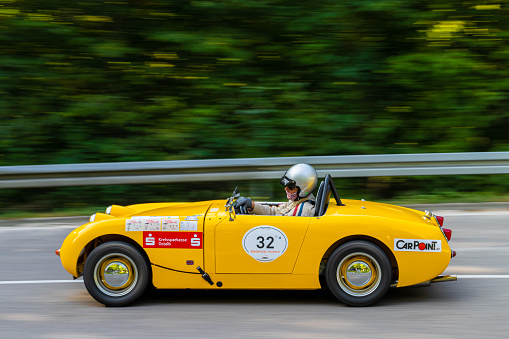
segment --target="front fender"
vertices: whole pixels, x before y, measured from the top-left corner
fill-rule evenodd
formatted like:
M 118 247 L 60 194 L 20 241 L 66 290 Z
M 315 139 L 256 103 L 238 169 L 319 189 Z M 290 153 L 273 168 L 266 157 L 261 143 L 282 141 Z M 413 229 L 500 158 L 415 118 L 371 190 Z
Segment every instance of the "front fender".
M 66 271 L 70 273 L 74 277 L 79 277 L 78 266 L 78 261 L 81 253 L 85 248 L 85 246 L 95 239 L 105 235 L 121 235 L 129 238 L 140 244 L 142 243 L 142 236 L 141 232 L 125 232 L 125 219 L 108 219 L 84 224 L 73 231 L 66 237 L 60 249 L 60 256 L 62 264 Z

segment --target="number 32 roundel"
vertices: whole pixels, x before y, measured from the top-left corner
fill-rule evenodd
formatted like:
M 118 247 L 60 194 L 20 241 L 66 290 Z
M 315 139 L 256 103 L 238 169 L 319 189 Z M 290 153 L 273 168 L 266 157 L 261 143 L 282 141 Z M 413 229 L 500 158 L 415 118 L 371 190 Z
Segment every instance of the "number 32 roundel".
M 256 260 L 262 262 L 270 262 L 276 259 L 284 253 L 288 246 L 288 240 L 284 232 L 277 228 L 272 226 L 263 225 L 255 227 L 246 232 L 243 238 L 243 246 L 246 253 Z

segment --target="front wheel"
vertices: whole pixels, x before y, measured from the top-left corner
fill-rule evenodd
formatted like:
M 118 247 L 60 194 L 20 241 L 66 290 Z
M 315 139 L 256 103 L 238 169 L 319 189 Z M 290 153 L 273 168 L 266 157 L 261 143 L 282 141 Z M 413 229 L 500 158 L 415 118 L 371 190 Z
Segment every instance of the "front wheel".
M 388 291 L 391 281 L 391 264 L 385 252 L 375 245 L 366 241 L 353 241 L 342 245 L 334 251 L 327 262 L 325 275 L 326 277 L 327 285 L 335 297 L 346 304 L 352 306 L 367 306 L 372 304 L 379 300 Z
M 107 306 L 124 306 L 131 303 L 141 296 L 148 284 L 149 278 L 149 269 L 146 260 L 134 246 L 123 242 L 113 241 L 101 245 L 94 249 L 87 259 L 85 263 L 83 276 L 85 285 L 91 296 L 99 302 Z

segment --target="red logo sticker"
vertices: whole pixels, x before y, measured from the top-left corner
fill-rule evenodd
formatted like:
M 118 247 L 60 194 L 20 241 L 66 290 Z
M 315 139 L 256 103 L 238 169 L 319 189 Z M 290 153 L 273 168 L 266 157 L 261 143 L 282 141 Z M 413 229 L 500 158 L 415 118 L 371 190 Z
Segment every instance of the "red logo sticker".
M 143 248 L 169 248 L 192 249 L 203 249 L 203 232 L 161 232 L 143 231 Z

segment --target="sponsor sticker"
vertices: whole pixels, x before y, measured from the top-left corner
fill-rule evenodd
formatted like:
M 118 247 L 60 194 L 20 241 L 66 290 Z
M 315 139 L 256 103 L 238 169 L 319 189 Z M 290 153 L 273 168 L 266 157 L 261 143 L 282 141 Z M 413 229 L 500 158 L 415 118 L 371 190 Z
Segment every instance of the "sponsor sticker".
M 288 240 L 284 232 L 274 226 L 262 225 L 253 228 L 246 232 L 242 241 L 243 247 L 247 254 L 259 262 L 270 262 L 276 259 L 284 253 L 288 246 Z
M 399 239 L 397 237 L 394 241 L 394 251 L 404 251 L 425 252 L 441 252 L 441 240 L 434 240 L 412 239 Z
M 142 231 L 143 229 L 142 223 L 141 220 L 137 219 L 129 219 L 127 220 L 126 221 L 125 230 L 128 231 Z
M 125 231 L 159 231 L 163 230 L 172 231 L 178 231 L 178 225 L 179 221 L 178 216 L 134 216 L 126 220 L 126 224 Z M 175 230 L 175 221 L 166 222 L 168 219 L 177 220 L 177 225 Z M 162 228 L 164 222 L 166 229 Z
M 175 233 L 161 232 L 157 232 L 143 231 L 143 248 L 165 248 L 188 249 L 203 249 L 203 232 L 181 232 Z
M 192 221 L 184 220 L 180 222 L 180 230 L 183 231 L 197 231 L 198 229 L 198 221 Z
M 146 217 L 148 218 L 141 219 L 143 224 L 143 230 L 146 231 L 157 231 L 161 230 L 161 217 L 156 218 L 152 217 Z
M 162 224 L 162 231 L 179 231 L 180 221 L 179 219 L 169 218 L 163 218 L 161 222 Z
M 197 221 L 198 219 L 198 217 L 196 216 L 187 216 L 185 220 L 193 221 Z
M 210 212 L 215 213 L 213 212 L 218 212 L 219 210 L 219 208 L 212 208 L 211 207 Z
M 134 216 L 130 218 L 133 219 L 139 219 L 156 218 L 180 218 L 177 216 Z

